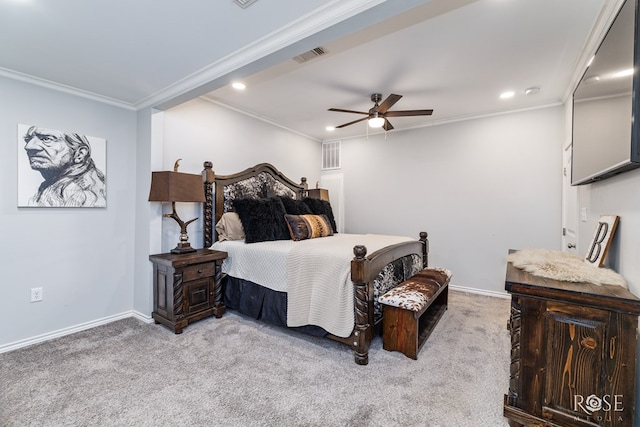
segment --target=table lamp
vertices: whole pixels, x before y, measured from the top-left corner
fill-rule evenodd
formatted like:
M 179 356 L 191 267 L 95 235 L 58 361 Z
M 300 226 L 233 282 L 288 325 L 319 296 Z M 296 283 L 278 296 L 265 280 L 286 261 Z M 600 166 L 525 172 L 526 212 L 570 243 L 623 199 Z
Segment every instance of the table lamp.
M 203 184 L 201 175 L 189 174 L 178 172 L 180 158 L 174 163 L 174 171 L 170 171 L 152 172 L 151 188 L 149 198 L 149 202 L 171 202 L 172 206 L 172 214 L 163 214 L 163 217 L 173 218 L 179 225 L 181 229 L 180 234 L 180 240 L 175 248 L 170 253 L 183 254 L 197 251 L 188 242 L 187 226 L 199 218 L 195 218 L 185 222 L 181 220 L 176 211 L 175 202 L 205 202 L 205 197 Z

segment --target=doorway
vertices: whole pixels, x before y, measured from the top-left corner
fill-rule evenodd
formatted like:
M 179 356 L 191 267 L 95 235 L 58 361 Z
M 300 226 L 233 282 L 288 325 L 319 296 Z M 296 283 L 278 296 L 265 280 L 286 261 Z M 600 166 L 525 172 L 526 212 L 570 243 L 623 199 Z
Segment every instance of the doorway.
M 564 148 L 563 157 L 563 177 L 562 206 L 562 250 L 566 252 L 577 253 L 578 233 L 577 234 L 578 224 L 578 191 L 577 187 L 571 185 L 572 148 L 571 144 Z

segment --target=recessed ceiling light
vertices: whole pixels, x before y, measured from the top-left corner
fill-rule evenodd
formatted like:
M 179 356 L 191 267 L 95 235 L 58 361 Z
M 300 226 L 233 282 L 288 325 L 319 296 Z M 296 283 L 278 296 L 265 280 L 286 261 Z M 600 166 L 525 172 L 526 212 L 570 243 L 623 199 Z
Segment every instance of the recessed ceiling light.
M 513 97 L 515 94 L 516 93 L 512 91 L 508 91 L 500 94 L 500 98 L 503 99 L 507 99 Z
M 233 82 L 232 85 L 233 88 L 238 90 L 242 90 L 246 89 L 246 85 L 244 83 L 240 82 Z
M 540 92 L 540 88 L 538 87 L 530 87 L 526 89 L 525 89 L 524 93 L 527 95 L 534 95 L 539 93 Z
M 330 132 L 335 130 L 336 128 L 332 126 L 328 126 L 325 128 L 327 131 L 331 131 Z

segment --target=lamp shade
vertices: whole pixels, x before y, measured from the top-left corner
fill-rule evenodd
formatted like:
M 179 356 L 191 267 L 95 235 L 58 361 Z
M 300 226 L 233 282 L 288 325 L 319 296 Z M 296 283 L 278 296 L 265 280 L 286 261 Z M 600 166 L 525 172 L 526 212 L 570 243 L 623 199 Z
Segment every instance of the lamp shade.
M 307 195 L 309 198 L 318 199 L 325 201 L 330 202 L 329 195 L 329 193 L 327 189 L 317 188 L 316 189 L 312 189 L 308 190 L 308 195 Z
M 183 173 L 171 171 L 152 172 L 151 187 L 149 197 L 149 201 L 160 202 L 205 202 L 205 197 L 203 184 L 201 175 Z

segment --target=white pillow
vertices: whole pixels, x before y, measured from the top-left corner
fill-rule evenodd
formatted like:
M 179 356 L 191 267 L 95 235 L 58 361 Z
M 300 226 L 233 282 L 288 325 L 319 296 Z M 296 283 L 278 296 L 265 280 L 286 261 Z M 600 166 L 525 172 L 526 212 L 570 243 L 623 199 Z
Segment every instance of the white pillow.
M 241 240 L 245 238 L 245 235 L 241 221 L 237 213 L 233 212 L 225 212 L 215 226 L 216 231 L 218 234 L 218 241 L 231 240 Z

